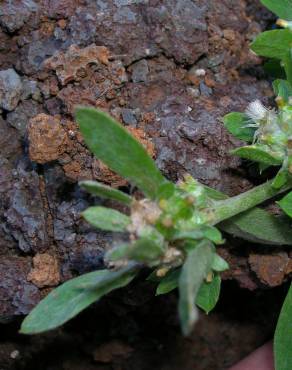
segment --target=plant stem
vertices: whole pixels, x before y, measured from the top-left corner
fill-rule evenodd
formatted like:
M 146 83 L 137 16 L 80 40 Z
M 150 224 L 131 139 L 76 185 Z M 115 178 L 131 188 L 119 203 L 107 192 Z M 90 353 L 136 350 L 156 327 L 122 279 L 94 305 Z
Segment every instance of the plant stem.
M 250 190 L 238 195 L 228 199 L 224 200 L 216 201 L 214 207 L 214 212 L 212 222 L 214 225 L 220 222 L 254 207 L 259 204 L 267 200 L 292 188 L 292 184 L 291 182 L 286 185 L 280 189 L 274 189 L 271 185 L 274 180 L 270 180 L 265 183 L 258 186 Z

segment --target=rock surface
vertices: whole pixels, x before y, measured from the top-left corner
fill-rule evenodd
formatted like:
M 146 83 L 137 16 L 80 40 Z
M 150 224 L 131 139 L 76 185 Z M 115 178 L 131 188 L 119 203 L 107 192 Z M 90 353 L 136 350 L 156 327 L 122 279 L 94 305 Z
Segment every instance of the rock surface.
M 221 116 L 233 110 L 241 111 L 256 97 L 269 106 L 272 90 L 257 67 L 261 61 L 249 51 L 249 43 L 271 20 L 270 13 L 264 12 L 258 3 L 247 0 L 95 0 L 40 0 L 3 0 L 0 9 L 0 105 L 2 117 L 0 123 L 0 319 L 12 318 L 26 313 L 55 285 L 77 275 L 102 267 L 104 253 L 115 240 L 116 236 L 93 229 L 81 219 L 80 213 L 91 204 L 102 204 L 101 200 L 85 194 L 78 186 L 78 180 L 95 179 L 116 187 L 128 187 L 127 183 L 92 156 L 85 146 L 74 120 L 74 105 L 80 104 L 98 107 L 114 116 L 128 128 L 145 146 L 165 175 L 175 182 L 187 172 L 206 184 L 232 195 L 253 187 L 252 177 L 238 159 L 229 155 L 229 150 L 241 143 L 229 135 L 222 125 Z M 231 262 L 232 268 L 225 278 L 237 281 L 243 287 L 253 290 L 282 284 L 288 274 L 277 275 L 276 283 L 264 277 L 261 262 L 266 257 L 256 250 L 257 258 L 252 246 L 243 253 L 238 253 L 238 241 L 232 241 L 219 252 Z M 132 345 L 141 334 L 138 327 L 147 305 L 141 309 L 141 318 L 134 319 L 130 306 L 149 299 L 153 292 L 146 292 L 141 295 L 126 295 L 116 304 L 114 299 L 107 301 L 118 317 L 129 310 L 130 314 L 119 326 L 112 325 L 111 332 L 135 333 Z M 178 361 L 177 366 L 187 369 L 206 365 L 193 359 L 187 363 Z M 269 265 L 269 272 L 279 265 L 276 257 Z M 191 353 L 191 347 L 176 339 L 182 348 Z M 63 363 L 58 368 L 73 369 L 75 365 Z M 103 342 L 110 342 L 114 334 L 105 334 Z M 5 370 L 19 365 L 11 360 Z M 146 365 L 138 360 L 136 368 L 144 369 Z M 91 349 L 84 349 L 84 353 L 99 353 Z M 22 368 L 31 365 L 27 357 Z M 166 361 L 165 368 L 170 369 L 172 365 Z M 89 361 L 83 368 L 93 366 Z M 33 342 L 39 350 L 42 346 Z M 154 349 L 160 346 L 152 343 Z
M 15 109 L 19 101 L 21 95 L 22 89 L 22 85 L 21 80 L 19 76 L 14 69 L 10 68 L 10 69 L 0 71 L 0 108 L 10 111 Z

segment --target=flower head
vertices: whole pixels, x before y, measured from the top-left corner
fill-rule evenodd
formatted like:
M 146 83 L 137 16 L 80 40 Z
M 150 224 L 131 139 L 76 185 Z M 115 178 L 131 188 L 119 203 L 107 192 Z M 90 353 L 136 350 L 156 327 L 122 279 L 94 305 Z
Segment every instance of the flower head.
M 270 111 L 269 111 L 258 99 L 250 103 L 246 109 L 245 114 L 251 119 L 256 122 L 266 119 Z

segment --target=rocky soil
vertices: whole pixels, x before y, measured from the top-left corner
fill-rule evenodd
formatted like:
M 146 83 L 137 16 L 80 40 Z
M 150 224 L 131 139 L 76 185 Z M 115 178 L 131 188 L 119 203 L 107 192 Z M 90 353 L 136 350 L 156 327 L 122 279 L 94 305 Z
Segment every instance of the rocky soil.
M 78 104 L 99 107 L 117 118 L 147 149 L 165 175 L 174 181 L 189 173 L 204 183 L 232 195 L 248 189 L 254 185 L 253 169 L 244 167 L 239 160 L 229 155 L 230 149 L 241 143 L 226 132 L 220 118 L 231 110 L 243 110 L 248 102 L 258 98 L 267 104 L 271 103 L 272 92 L 261 68 L 261 60 L 249 51 L 249 42 L 270 23 L 273 17 L 254 0 L 225 0 L 1 0 L 0 7 L 0 321 L 0 369 L 175 369 L 222 370 L 271 335 L 279 307 L 274 298 L 282 295 L 291 260 L 286 251 L 260 249 L 232 239 L 219 251 L 230 262 L 231 270 L 225 274 L 226 283 L 221 305 L 209 318 L 203 317 L 190 340 L 181 339 L 177 323 L 175 294 L 167 298 L 153 298 L 153 286 L 139 281 L 123 293 L 115 293 L 62 329 L 51 334 L 27 339 L 16 334 L 19 321 L 51 288 L 76 275 L 102 267 L 104 251 L 110 246 L 114 235 L 92 229 L 80 217 L 80 212 L 90 204 L 102 202 L 87 195 L 78 188 L 78 180 L 93 179 L 130 191 L 128 184 L 92 156 L 86 148 L 74 120 L 74 107 Z M 247 322 L 246 308 L 258 319 Z M 265 302 L 266 318 L 259 314 Z M 238 296 L 234 311 L 231 297 Z M 236 290 L 237 285 L 254 292 Z M 245 310 L 239 302 L 245 302 Z

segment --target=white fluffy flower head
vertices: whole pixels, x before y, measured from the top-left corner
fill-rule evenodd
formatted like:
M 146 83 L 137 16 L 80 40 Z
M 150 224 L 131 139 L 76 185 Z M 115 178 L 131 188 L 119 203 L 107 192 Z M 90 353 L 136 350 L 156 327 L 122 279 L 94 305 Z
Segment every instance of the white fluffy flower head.
M 266 119 L 269 112 L 269 110 L 257 99 L 249 104 L 245 112 L 246 115 L 251 119 L 256 122 Z

